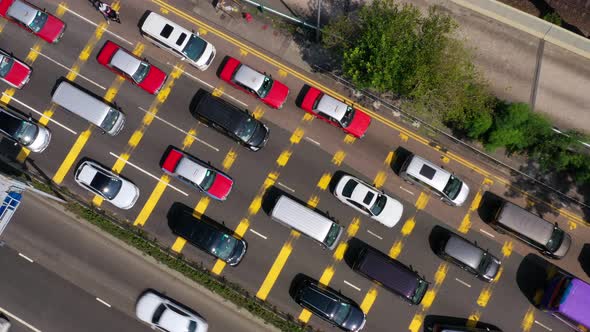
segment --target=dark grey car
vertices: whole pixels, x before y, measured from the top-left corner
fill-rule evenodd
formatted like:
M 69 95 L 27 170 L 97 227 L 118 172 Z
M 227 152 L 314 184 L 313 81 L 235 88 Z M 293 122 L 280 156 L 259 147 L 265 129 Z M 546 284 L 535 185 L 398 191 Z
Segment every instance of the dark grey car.
M 486 250 L 484 250 L 475 244 L 456 234 L 450 231 L 440 227 L 442 233 L 438 238 L 435 248 L 435 253 L 442 258 L 451 262 L 459 266 L 463 269 L 473 274 L 480 279 L 487 282 L 492 282 L 497 275 L 501 265 L 501 261 Z
M 364 327 L 366 320 L 366 316 L 358 305 L 352 300 L 328 287 L 321 285 L 315 280 L 308 277 L 301 277 L 294 280 L 291 291 L 294 299 L 298 304 L 307 309 L 316 315 L 345 331 L 359 331 Z

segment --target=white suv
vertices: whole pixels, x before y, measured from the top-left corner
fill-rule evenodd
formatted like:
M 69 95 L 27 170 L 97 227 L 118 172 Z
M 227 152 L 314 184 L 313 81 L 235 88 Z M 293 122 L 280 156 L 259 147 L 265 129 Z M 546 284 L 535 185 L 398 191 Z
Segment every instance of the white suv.
M 146 16 L 142 23 L 140 28 L 142 35 L 146 37 L 158 47 L 162 47 L 185 60 L 200 70 L 204 71 L 209 67 L 215 57 L 216 51 L 214 46 L 210 43 L 199 37 L 199 33 L 194 33 L 164 17 L 156 13 L 148 11 Z

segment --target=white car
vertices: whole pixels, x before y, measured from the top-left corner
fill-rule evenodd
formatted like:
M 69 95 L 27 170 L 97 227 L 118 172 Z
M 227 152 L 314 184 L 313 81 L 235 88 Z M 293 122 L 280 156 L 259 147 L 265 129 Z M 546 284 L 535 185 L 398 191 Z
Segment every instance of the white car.
M 403 205 L 398 201 L 390 197 L 383 192 L 350 175 L 344 175 L 338 182 L 333 193 L 339 200 L 373 219 L 390 228 L 395 226 L 401 218 L 403 213 Z
M 141 320 L 156 328 L 166 332 L 205 332 L 209 329 L 206 321 L 195 313 L 191 312 L 186 309 L 181 307 L 167 299 L 150 291 L 148 291 L 138 299 L 136 306 L 136 316 Z
M 41 152 L 45 150 L 49 144 L 51 139 L 51 132 L 44 126 L 32 122 L 30 117 L 27 119 L 21 116 L 8 111 L 2 107 L 0 107 L 0 132 L 2 133 L 10 139 L 21 145 L 34 152 Z
M 139 196 L 139 190 L 135 185 L 109 170 L 91 161 L 85 161 L 77 168 L 75 175 L 75 180 L 79 185 L 92 192 L 102 197 L 114 205 L 122 209 L 129 209 L 133 207 Z

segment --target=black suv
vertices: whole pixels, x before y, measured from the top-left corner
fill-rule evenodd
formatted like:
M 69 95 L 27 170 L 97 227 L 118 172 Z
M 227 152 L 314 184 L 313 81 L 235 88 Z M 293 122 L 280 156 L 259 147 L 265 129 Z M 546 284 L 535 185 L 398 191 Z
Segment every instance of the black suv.
M 219 98 L 212 95 L 206 91 L 201 89 L 197 93 L 191 104 L 191 112 L 193 116 L 206 125 L 210 126 L 228 136 L 253 151 L 257 151 L 265 145 L 269 136 L 269 128 L 249 114 L 247 110 L 243 111 L 237 107 Z
M 186 206 L 176 203 L 172 208 L 168 216 L 169 221 L 169 225 L 174 234 L 181 237 L 202 250 L 224 261 L 231 266 L 235 266 L 241 261 L 247 250 L 247 243 L 233 235 L 231 230 L 220 224 L 205 216 L 199 218 L 193 217 L 193 210 Z
M 480 279 L 487 282 L 493 281 L 499 271 L 501 264 L 500 260 L 486 250 L 481 249 L 479 246 L 448 230 L 442 227 L 438 226 L 432 231 L 437 233 L 437 238 L 434 250 L 438 256 L 459 266 L 463 269 L 473 274 Z
M 291 288 L 291 293 L 295 301 L 300 305 L 325 320 L 345 331 L 359 331 L 364 327 L 366 320 L 366 316 L 356 302 L 326 286 L 321 285 L 315 280 L 306 276 L 299 275 L 293 281 Z

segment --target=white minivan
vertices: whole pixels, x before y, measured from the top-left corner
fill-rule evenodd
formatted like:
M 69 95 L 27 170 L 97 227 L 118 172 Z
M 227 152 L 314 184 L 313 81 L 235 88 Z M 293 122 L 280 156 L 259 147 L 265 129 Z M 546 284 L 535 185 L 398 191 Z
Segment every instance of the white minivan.
M 199 33 L 194 33 L 168 19 L 154 12 L 148 11 L 147 14 L 140 27 L 142 35 L 147 38 L 158 47 L 162 47 L 185 60 L 200 70 L 204 71 L 209 67 L 215 57 L 216 51 L 214 46 L 210 43 L 199 37 Z

